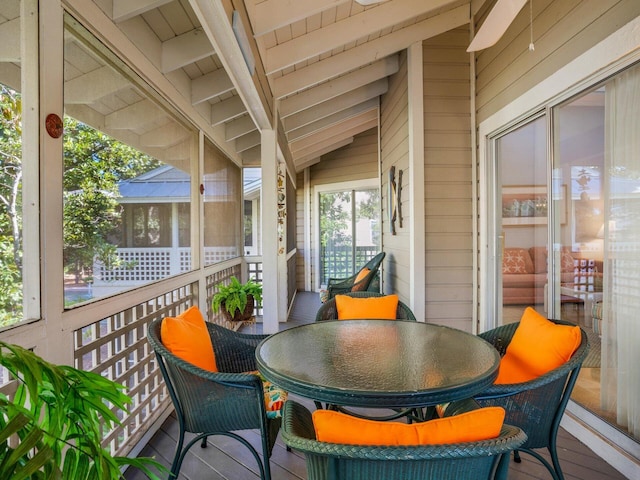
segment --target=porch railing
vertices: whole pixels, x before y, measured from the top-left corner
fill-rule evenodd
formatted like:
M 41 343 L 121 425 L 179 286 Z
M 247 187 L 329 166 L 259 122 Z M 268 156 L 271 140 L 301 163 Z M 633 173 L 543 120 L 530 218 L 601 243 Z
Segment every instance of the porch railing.
M 355 274 L 353 258 L 354 251 L 352 246 L 323 246 L 320 251 L 321 275 L 320 284 L 325 286 L 329 278 L 344 278 Z M 355 268 L 362 266 L 379 253 L 379 247 L 375 246 L 355 246 Z

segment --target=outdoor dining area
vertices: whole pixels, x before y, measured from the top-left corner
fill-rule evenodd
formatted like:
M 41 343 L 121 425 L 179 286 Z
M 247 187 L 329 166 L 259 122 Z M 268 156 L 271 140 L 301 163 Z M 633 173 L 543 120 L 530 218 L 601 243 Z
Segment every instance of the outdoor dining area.
M 367 265 L 349 279 L 329 283 L 328 295 L 299 292 L 289 320 L 277 334 L 261 334 L 260 325 L 253 323 L 237 331 L 206 321 L 196 305 L 179 315 L 153 321 L 147 333 L 176 411 L 140 454 L 154 457 L 172 471 L 168 478 L 355 479 L 473 479 L 542 478 L 562 479 L 623 478 L 559 426 L 589 346 L 587 334 L 578 326 L 545 318 L 529 307 L 520 320 L 477 335 L 417 319 L 409 307 L 394 294 L 384 294 L 366 289 L 376 276 L 377 266 Z M 132 468 L 125 474 L 128 479 L 144 478 Z M 353 291 L 346 291 L 366 278 L 365 283 Z M 343 289 L 333 292 L 331 286 L 339 283 Z

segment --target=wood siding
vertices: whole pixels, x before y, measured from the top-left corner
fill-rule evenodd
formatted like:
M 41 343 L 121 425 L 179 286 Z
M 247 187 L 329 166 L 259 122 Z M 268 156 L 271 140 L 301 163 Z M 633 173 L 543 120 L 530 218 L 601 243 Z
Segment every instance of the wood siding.
M 409 193 L 408 187 L 409 149 L 407 54 L 403 52 L 400 58 L 400 67 L 398 72 L 389 78 L 389 89 L 381 98 L 380 134 L 381 138 L 381 161 L 382 241 L 383 249 L 386 253 L 383 276 L 383 292 L 388 293 L 397 293 L 403 301 L 407 302 L 410 294 L 410 289 L 408 285 L 410 265 L 409 244 L 410 240 L 409 219 L 411 209 L 408 203 Z M 398 183 L 399 170 L 403 170 L 401 201 L 403 226 L 400 227 L 399 217 L 395 222 L 396 234 L 391 234 L 389 216 L 389 171 L 391 166 L 395 166 L 395 179 Z
M 426 240 L 426 318 L 431 322 L 471 331 L 473 316 L 473 188 L 473 168 L 471 152 L 470 61 L 470 56 L 465 52 L 469 39 L 468 28 L 460 28 L 423 42 L 425 133 L 425 218 Z
M 476 60 L 476 103 L 478 124 L 503 107 L 526 92 L 534 86 L 640 14 L 640 2 L 636 0 L 536 0 L 533 4 L 533 37 L 535 48 L 533 52 L 529 51 L 530 36 L 529 7 L 525 6 L 500 41 L 494 46 L 478 53 Z M 477 26 L 486 14 L 487 9 L 483 8 L 475 19 Z

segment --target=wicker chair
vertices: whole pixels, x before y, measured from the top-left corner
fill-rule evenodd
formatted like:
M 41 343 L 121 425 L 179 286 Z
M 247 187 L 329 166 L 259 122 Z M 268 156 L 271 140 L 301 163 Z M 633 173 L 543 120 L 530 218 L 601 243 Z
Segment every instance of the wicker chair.
M 216 362 L 219 372 L 208 372 L 180 359 L 168 351 L 162 343 L 160 335 L 161 319 L 151 322 L 148 331 L 148 339 L 154 350 L 175 409 L 179 424 L 179 436 L 171 469 L 172 478 L 177 478 L 185 455 L 196 442 L 201 441 L 202 448 L 206 446 L 207 435 L 224 435 L 236 439 L 248 448 L 258 463 L 261 479 L 271 480 L 269 460 L 281 423 L 281 418 L 268 420 L 264 402 L 262 380 L 255 374 L 242 373 L 256 370 L 255 348 L 266 335 L 253 335 L 241 334 L 212 323 L 206 322 L 215 352 Z M 248 429 L 259 429 L 262 437 L 262 461 L 257 451 L 247 440 L 233 432 Z M 183 448 L 186 432 L 198 434 Z
M 320 306 L 317 312 L 315 321 L 334 320 L 338 319 L 336 304 L 335 298 L 332 298 Z M 415 315 L 407 305 L 400 301 L 399 300 L 397 310 L 396 319 L 399 319 L 416 321 Z M 383 294 L 374 292 L 352 292 L 343 294 L 356 298 L 383 297 Z
M 505 422 L 519 427 L 528 435 L 528 440 L 514 452 L 515 462 L 520 462 L 519 451 L 527 453 L 540 461 L 550 472 L 554 480 L 563 480 L 564 478 L 558 458 L 556 446 L 558 428 L 589 347 L 586 333 L 581 329 L 581 343 L 569 361 L 557 368 L 535 379 L 518 384 L 494 385 L 474 398 L 483 406 L 498 405 L 506 409 Z M 496 347 L 502 356 L 505 353 L 519 322 L 498 327 L 479 335 Z M 547 447 L 551 457 L 552 465 L 534 449 Z M 558 324 L 573 325 L 565 321 L 551 320 Z
M 381 252 L 366 263 L 358 272 L 351 276 L 346 278 L 329 278 L 327 285 L 327 301 L 336 295 L 353 291 L 367 291 L 380 292 L 379 272 L 379 268 L 385 256 L 385 252 Z M 360 271 L 367 267 L 370 271 L 365 277 L 355 284 L 355 281 Z
M 499 438 L 483 441 L 442 445 L 404 446 L 362 446 L 325 443 L 316 440 L 311 414 L 304 406 L 290 400 L 285 403 L 283 414 L 282 438 L 286 445 L 305 454 L 308 480 L 385 480 L 392 479 L 415 480 L 464 480 L 505 479 L 508 468 L 508 455 L 503 456 L 521 445 L 527 439 L 521 429 L 504 424 Z

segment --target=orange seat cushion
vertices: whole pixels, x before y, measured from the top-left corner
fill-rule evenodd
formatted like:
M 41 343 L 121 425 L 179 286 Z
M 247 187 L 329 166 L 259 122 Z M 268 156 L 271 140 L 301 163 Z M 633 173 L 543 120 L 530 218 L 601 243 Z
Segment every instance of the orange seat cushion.
M 356 277 L 354 281 L 354 285 L 351 290 L 352 291 L 362 291 L 366 290 L 367 285 L 363 284 L 359 284 L 360 281 L 364 280 L 371 271 L 369 268 L 365 267 L 361 269 L 361 270 Z
M 371 297 L 361 298 L 351 297 L 347 295 L 335 295 L 337 313 L 340 320 L 349 319 L 396 319 L 398 302 L 398 295 L 393 294 L 380 297 Z
M 420 423 L 407 424 L 403 423 L 371 420 L 358 418 L 339 412 L 328 410 L 317 410 L 313 412 L 312 417 L 317 440 L 330 443 L 360 445 L 425 445 L 448 444 L 484 440 L 498 437 L 504 421 L 505 411 L 502 407 L 492 407 L 482 408 L 450 417 L 432 420 Z
M 526 382 L 544 374 L 560 366 L 569 360 L 580 344 L 581 340 L 581 329 L 577 326 L 557 325 L 538 313 L 531 307 L 527 307 L 500 363 L 499 373 L 495 384 L 509 384 Z
M 198 307 L 192 306 L 184 312 L 176 317 L 166 317 L 162 320 L 161 329 L 161 339 L 163 344 L 171 353 L 184 360 L 205 370 L 217 372 L 216 360 L 210 336 L 203 317 Z

